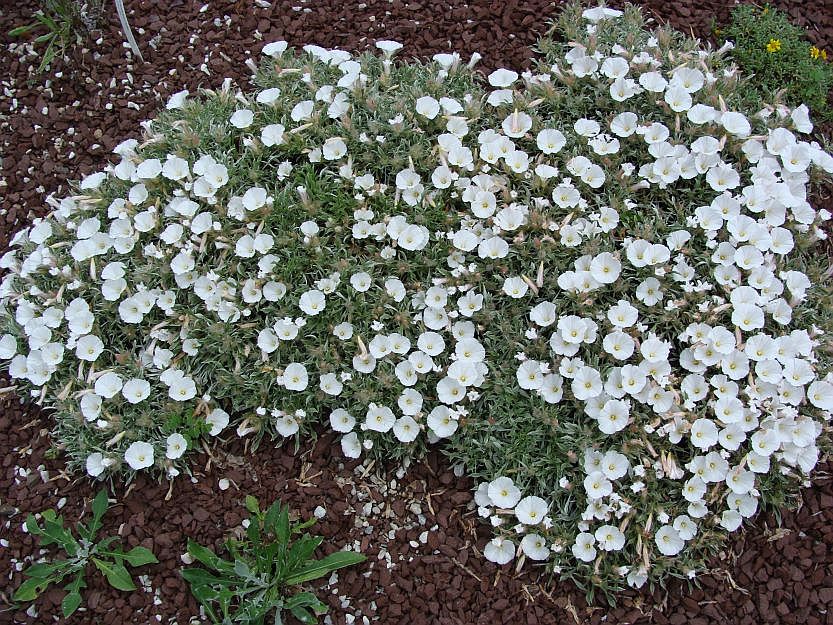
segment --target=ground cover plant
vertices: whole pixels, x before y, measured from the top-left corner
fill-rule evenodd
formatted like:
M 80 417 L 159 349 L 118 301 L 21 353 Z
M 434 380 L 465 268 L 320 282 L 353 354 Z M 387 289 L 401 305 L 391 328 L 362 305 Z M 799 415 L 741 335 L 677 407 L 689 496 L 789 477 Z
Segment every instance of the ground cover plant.
M 318 623 L 318 616 L 327 612 L 328 607 L 311 592 L 300 590 L 299 586 L 328 575 L 339 569 L 361 563 L 367 558 L 361 554 L 348 551 L 338 551 L 319 559 L 312 558 L 313 554 L 323 541 L 321 536 L 314 537 L 304 531 L 315 523 L 315 517 L 300 523 L 290 520 L 289 508 L 276 501 L 266 510 L 261 510 L 256 498 L 247 495 L 246 506 L 251 514 L 244 539 L 229 538 L 225 545 L 231 560 L 222 559 L 210 549 L 192 540 L 188 542 L 188 554 L 203 567 L 183 569 L 182 574 L 191 586 L 192 591 L 213 623 L 242 623 L 258 625 L 268 622 L 278 625 L 283 622 L 282 612 L 291 614 L 303 623 Z
M 54 584 L 61 584 L 67 577 L 72 579 L 63 587 L 67 592 L 61 604 L 63 616 L 68 619 L 83 603 L 82 591 L 86 587 L 85 574 L 90 563 L 104 576 L 112 587 L 124 591 L 134 591 L 136 587 L 126 566 L 137 567 L 158 562 L 150 550 L 138 545 L 125 552 L 117 543 L 119 537 L 108 537 L 96 542 L 96 537 L 102 526 L 102 519 L 108 508 L 107 490 L 101 490 L 91 503 L 93 518 L 88 525 L 79 522 L 76 527 L 77 538 L 64 525 L 63 517 L 51 509 L 42 512 L 39 520 L 33 515 L 28 516 L 25 523 L 26 530 L 38 538 L 42 547 L 56 545 L 65 552 L 66 558 L 54 559 L 45 558 L 25 569 L 24 575 L 29 578 L 18 587 L 13 596 L 14 601 L 31 601 Z
M 754 76 L 754 87 L 760 89 L 770 98 L 782 92 L 784 102 L 792 106 L 807 104 L 819 119 L 833 119 L 828 99 L 833 83 L 833 65 L 827 51 L 810 43 L 803 29 L 791 23 L 788 15 L 768 5 L 761 7 L 743 4 L 733 9 L 730 22 L 719 35 L 734 43 L 733 55 L 744 72 Z
M 381 41 L 382 58 L 307 47 L 297 57 L 280 42 L 266 46 L 257 95 L 223 91 L 175 95 L 143 141 L 119 145 L 120 164 L 83 181 L 77 196 L 54 202 L 54 213 L 18 236 L 4 263 L 9 334 L 0 341 L 14 378 L 56 413 L 56 436 L 94 478 L 149 469 L 173 476 L 188 468 L 183 454 L 203 435 L 218 436 L 233 422 L 238 436 L 302 437 L 322 418 L 340 433 L 345 456 L 406 457 L 443 438 L 449 455 L 483 482 L 476 501 L 500 534 L 485 550 L 489 559 L 539 561 L 586 587 L 616 588 L 694 572 L 721 538 L 764 504 L 780 504 L 813 470 L 833 388 L 821 342 L 828 318 L 824 260 L 814 251 L 827 215 L 806 200 L 812 177 L 833 171 L 833 158 L 800 136 L 812 130 L 806 108 L 766 107 L 724 58 L 726 50 L 705 52 L 671 31 L 647 32 L 637 11 L 571 8 L 560 21 L 569 45 L 542 40 L 543 62 L 534 72 L 495 71 L 484 85 L 458 55 L 438 55 L 430 65 L 394 63 L 398 44 Z

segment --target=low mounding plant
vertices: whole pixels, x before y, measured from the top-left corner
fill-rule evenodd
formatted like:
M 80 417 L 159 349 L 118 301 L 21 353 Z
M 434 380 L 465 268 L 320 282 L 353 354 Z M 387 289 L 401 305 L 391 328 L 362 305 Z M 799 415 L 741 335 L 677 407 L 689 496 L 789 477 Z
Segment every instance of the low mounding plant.
M 457 54 L 439 54 L 428 64 L 395 62 L 396 42 L 378 42 L 382 57 L 306 46 L 295 54 L 283 41 L 265 45 L 256 94 L 223 90 L 175 94 L 141 142 L 129 139 L 115 148 L 120 162 L 83 180 L 74 196 L 49 200 L 52 212 L 19 233 L 0 264 L 9 271 L 1 286 L 7 329 L 0 351 L 20 389 L 55 412 L 55 437 L 93 478 L 147 469 L 176 476 L 201 434 L 298 440 L 324 419 L 340 434 L 343 455 L 394 458 L 420 454 L 427 444 L 446 439 L 445 452 L 482 483 L 475 499 L 498 533 L 484 554 L 501 565 L 515 557 L 539 563 L 586 588 L 610 590 L 694 574 L 724 537 L 764 505 L 783 505 L 814 468 L 833 404 L 833 379 L 826 336 L 831 308 L 827 257 L 818 251 L 829 212 L 812 207 L 808 189 L 833 171 L 833 157 L 806 136 L 813 128 L 806 108 L 764 104 L 720 50 L 704 50 L 671 29 L 648 31 L 639 11 L 571 6 L 562 11 L 560 38 L 544 37 L 537 69 L 521 74 L 501 68 L 482 81 Z
M 276 501 L 266 511 L 261 511 L 258 500 L 252 496 L 246 496 L 246 507 L 253 516 L 249 520 L 244 540 L 229 539 L 225 544 L 231 560 L 220 558 L 210 549 L 192 540 L 188 541 L 188 554 L 206 568 L 185 568 L 181 574 L 189 582 L 193 594 L 204 608 L 213 624 L 242 623 L 253 625 L 262 625 L 269 616 L 269 623 L 282 624 L 282 612 L 289 612 L 303 623 L 318 623 L 317 615 L 325 614 L 329 608 L 311 592 L 298 590 L 301 585 L 328 575 L 336 570 L 363 562 L 367 557 L 356 552 L 338 551 L 320 559 L 313 559 L 313 554 L 323 541 L 322 536 L 313 537 L 304 531 L 315 523 L 314 518 L 301 523 L 294 523 L 290 520 L 288 508 Z
M 118 537 L 109 537 L 95 543 L 96 536 L 102 525 L 101 520 L 108 507 L 107 491 L 102 489 L 92 502 L 93 519 L 89 525 L 78 522 L 76 529 L 77 539 L 64 525 L 63 517 L 51 509 L 42 512 L 40 522 L 30 513 L 25 523 L 26 532 L 38 538 L 41 546 L 56 545 L 66 553 L 67 558 L 43 561 L 33 564 L 24 571 L 24 575 L 29 578 L 20 585 L 12 598 L 16 601 L 30 601 L 35 599 L 52 584 L 61 584 L 67 577 L 72 579 L 63 587 L 67 592 L 62 601 L 62 613 L 66 619 L 82 605 L 81 591 L 86 587 L 85 573 L 90 562 L 102 573 L 113 588 L 124 591 L 131 591 L 137 589 L 125 565 L 136 567 L 159 562 L 148 548 L 137 546 L 126 552 L 116 543 Z
M 770 97 L 783 90 L 783 101 L 792 106 L 807 104 L 815 115 L 822 118 L 833 119 L 828 100 L 833 83 L 833 59 L 828 60 L 828 53 L 809 42 L 805 30 L 791 23 L 788 14 L 768 6 L 761 8 L 747 4 L 742 4 L 733 9 L 730 22 L 720 36 L 734 43 L 732 55 L 744 72 L 754 76 L 754 81 L 749 81 L 748 88 L 762 90 L 766 97 Z

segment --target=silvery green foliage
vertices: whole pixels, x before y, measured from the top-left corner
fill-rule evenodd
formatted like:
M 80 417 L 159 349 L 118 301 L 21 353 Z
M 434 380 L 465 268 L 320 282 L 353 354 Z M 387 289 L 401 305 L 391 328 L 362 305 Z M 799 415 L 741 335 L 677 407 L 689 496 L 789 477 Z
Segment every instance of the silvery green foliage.
M 37 400 L 55 409 L 57 437 L 92 477 L 149 468 L 176 476 L 200 436 L 296 437 L 323 420 L 339 433 L 344 456 L 406 457 L 443 438 L 448 454 L 482 482 L 476 504 L 499 530 L 484 555 L 501 564 L 516 558 L 543 562 L 581 583 L 611 588 L 693 571 L 719 536 L 736 529 L 765 502 L 779 502 L 806 478 L 820 456 L 816 444 L 833 405 L 833 383 L 820 349 L 825 267 L 815 250 L 828 214 L 807 202 L 810 177 L 833 173 L 833 158 L 805 136 L 813 129 L 805 107 L 748 109 L 740 81 L 721 51 L 704 51 L 667 31 L 647 32 L 637 11 L 568 8 L 564 15 L 569 45 L 542 40 L 546 60 L 532 74 L 498 69 L 483 84 L 456 54 L 438 55 L 429 65 L 393 63 L 398 44 L 380 41 L 381 58 L 307 46 L 296 55 L 282 41 L 265 46 L 257 93 L 178 93 L 141 142 L 126 141 L 117 148 L 120 163 L 83 181 L 76 196 L 54 201 L 50 215 L 18 234 L 2 265 L 10 271 L 1 286 L 10 331 L 0 342 L 11 376 Z

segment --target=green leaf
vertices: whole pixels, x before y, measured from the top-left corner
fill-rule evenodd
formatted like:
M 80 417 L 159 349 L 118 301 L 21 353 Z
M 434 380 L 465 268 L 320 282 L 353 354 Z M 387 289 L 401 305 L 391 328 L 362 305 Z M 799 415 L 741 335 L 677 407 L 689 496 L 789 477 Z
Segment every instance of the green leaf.
M 311 557 L 313 553 L 323 541 L 323 537 L 312 537 L 307 534 L 292 545 L 287 555 L 288 568 L 290 572 L 294 572 L 295 568 L 300 565 L 304 565 Z
M 288 507 L 281 507 L 280 512 L 274 526 L 277 540 L 281 543 L 288 543 L 290 536 L 289 512 Z
M 52 563 L 42 563 L 34 564 L 25 570 L 24 573 L 27 577 L 40 579 L 44 579 L 52 577 L 68 564 L 63 560 Z
M 131 566 L 136 567 L 148 564 L 158 563 L 158 560 L 155 556 L 149 549 L 140 546 L 136 546 L 128 552 L 121 555 Z
M 69 592 L 63 599 L 61 604 L 63 616 L 67 618 L 72 614 L 81 606 L 82 598 L 79 592 Z
M 111 563 L 103 561 L 97 558 L 92 558 L 94 564 L 105 576 L 109 584 L 118 590 L 129 591 L 135 590 L 136 588 L 129 573 L 123 564 L 115 562 Z
M 295 607 L 290 610 L 293 616 L 295 616 L 298 620 L 307 625 L 313 624 L 317 622 L 317 618 L 312 614 L 304 607 Z
M 247 563 L 241 560 L 236 560 L 234 564 L 234 573 L 240 577 L 245 578 L 251 578 L 251 572 L 250 568 Z
M 34 578 L 24 581 L 17 589 L 13 596 L 14 601 L 29 601 L 33 600 L 45 590 L 53 580 L 49 579 Z
M 359 553 L 344 551 L 340 551 L 329 555 L 322 559 L 310 563 L 286 579 L 285 582 L 288 585 L 298 585 L 321 577 L 335 570 L 357 564 L 366 560 L 365 556 Z
M 25 524 L 26 529 L 29 534 L 35 536 L 39 536 L 43 535 L 43 531 L 37 521 L 33 514 L 29 514 L 26 519 Z
M 216 555 L 213 551 L 189 539 L 187 545 L 187 550 L 190 555 L 206 566 L 222 572 L 229 572 L 233 571 L 233 564 L 224 560 Z
M 247 495 L 245 499 L 245 506 L 247 510 L 251 513 L 256 515 L 260 513 L 259 503 L 257 498 L 251 495 Z
M 317 614 L 325 614 L 328 610 L 328 606 L 317 598 L 312 592 L 302 592 L 293 596 L 286 602 L 285 607 L 290 610 L 294 610 L 296 608 L 310 608 Z
M 212 585 L 229 586 L 237 583 L 236 579 L 218 577 L 202 568 L 190 568 L 181 570 L 182 577 L 191 584 L 193 590 L 196 595 L 195 587 L 208 587 Z
M 8 31 L 7 35 L 11 37 L 17 37 L 25 34 L 37 27 L 39 25 L 36 23 L 32 23 L 34 24 L 25 25 L 14 28 Z
M 108 498 L 106 489 L 103 489 L 98 492 L 91 505 L 94 516 L 97 519 L 101 519 L 106 512 L 109 506 Z

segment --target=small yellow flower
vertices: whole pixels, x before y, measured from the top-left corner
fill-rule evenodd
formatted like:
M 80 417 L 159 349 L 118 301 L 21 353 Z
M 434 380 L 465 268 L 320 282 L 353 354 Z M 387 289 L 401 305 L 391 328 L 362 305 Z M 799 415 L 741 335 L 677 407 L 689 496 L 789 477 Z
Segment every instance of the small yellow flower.
M 819 57 L 821 52 L 819 48 L 813 45 L 810 49 L 810 54 L 811 58 L 816 59 L 820 58 Z
M 773 53 L 779 51 L 781 48 L 781 44 L 780 40 L 776 39 L 770 39 L 769 43 L 767 44 L 766 48 L 769 53 Z

